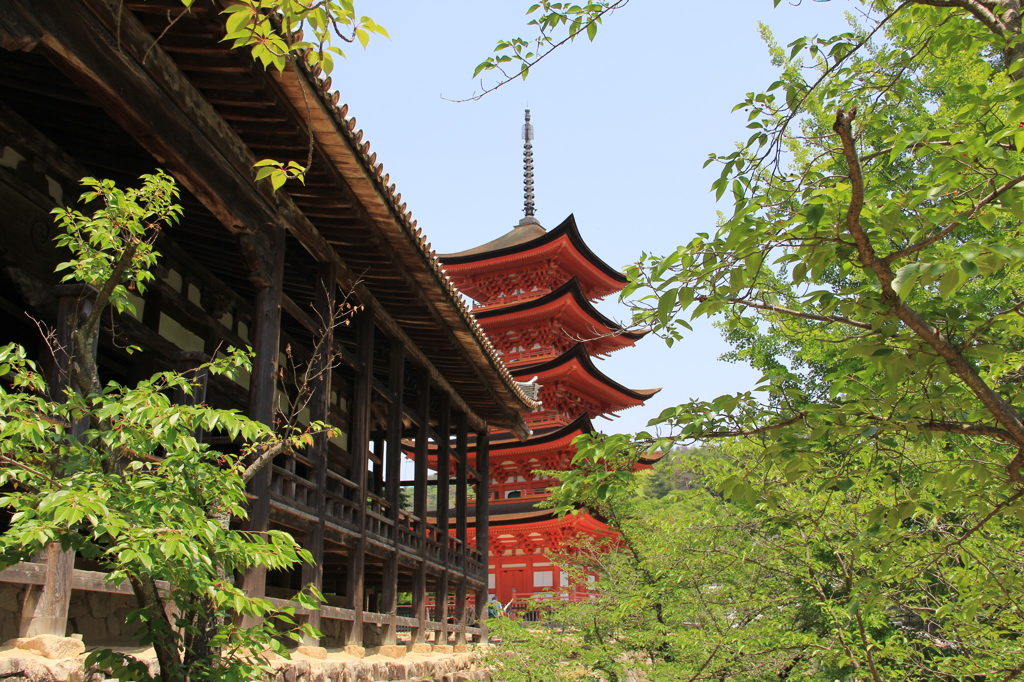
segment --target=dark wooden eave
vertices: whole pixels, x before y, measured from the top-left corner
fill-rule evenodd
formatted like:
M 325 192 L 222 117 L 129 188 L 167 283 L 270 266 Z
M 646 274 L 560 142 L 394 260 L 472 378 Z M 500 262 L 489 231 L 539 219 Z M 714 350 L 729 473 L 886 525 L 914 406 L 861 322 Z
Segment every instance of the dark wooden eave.
M 42 52 L 185 185 L 228 230 L 239 236 L 253 263 L 250 278 L 257 282 L 268 260 L 273 226 L 282 226 L 316 261 L 336 263 L 341 284 L 355 291 L 359 300 L 373 310 L 381 329 L 410 349 L 410 359 L 431 368 L 431 379 L 469 415 L 474 429 L 496 424 L 527 436 L 521 415 L 536 405 L 518 388 L 457 293 L 374 156 L 326 83 L 302 68 L 269 75 L 253 65 L 250 55 L 219 41 L 224 32 L 217 2 L 197 1 L 190 12 L 168 29 L 168 18 L 182 11 L 181 1 L 49 0 L 41 5 L 25 0 L 6 0 L 0 24 L 0 42 L 7 48 Z M 305 161 L 312 139 L 314 163 L 305 183 L 273 194 L 264 183 L 254 184 L 252 165 L 259 158 Z

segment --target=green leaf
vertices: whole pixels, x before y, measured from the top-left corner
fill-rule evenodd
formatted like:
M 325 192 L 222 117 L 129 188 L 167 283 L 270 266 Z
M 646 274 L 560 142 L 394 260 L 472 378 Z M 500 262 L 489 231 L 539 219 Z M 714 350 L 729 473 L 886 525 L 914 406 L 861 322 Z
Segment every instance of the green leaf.
M 918 263 L 911 263 L 902 267 L 897 271 L 896 276 L 892 286 L 897 295 L 902 299 L 906 298 L 920 277 L 922 264 Z

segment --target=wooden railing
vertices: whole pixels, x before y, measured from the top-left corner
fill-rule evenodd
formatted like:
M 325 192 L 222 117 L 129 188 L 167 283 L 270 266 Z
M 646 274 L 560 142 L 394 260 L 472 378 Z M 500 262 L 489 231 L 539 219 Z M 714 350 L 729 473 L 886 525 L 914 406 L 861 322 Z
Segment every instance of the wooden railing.
M 72 575 L 72 589 L 81 591 L 124 595 L 129 596 L 135 594 L 127 580 L 116 584 L 107 581 L 106 573 L 74 569 Z M 46 564 L 20 563 L 0 572 L 0 584 L 5 583 L 25 585 L 46 585 Z M 355 610 L 322 604 L 319 610 L 322 619 L 330 619 L 348 622 L 355 620 L 356 615 Z M 400 607 L 394 619 L 397 626 L 406 630 L 421 626 L 418 620 L 402 612 L 409 607 Z M 392 619 L 392 615 L 364 611 L 362 618 L 365 623 L 388 624 Z M 428 610 L 428 619 L 421 625 L 426 629 L 435 630 L 440 628 L 442 624 L 429 619 L 435 617 Z M 483 628 L 466 625 L 465 631 L 468 636 L 480 636 L 483 632 Z M 266 597 L 267 602 L 278 608 L 289 604 L 289 600 Z M 155 581 L 158 589 L 164 593 L 169 593 L 170 585 L 164 581 Z M 309 615 L 309 611 L 292 602 L 297 615 Z M 453 631 L 459 629 L 450 625 L 449 629 Z M 473 613 L 472 608 L 467 608 L 467 613 Z M 454 614 L 454 605 L 448 611 Z
M 425 555 L 427 561 L 436 565 L 447 563 L 448 569 L 483 580 L 487 577 L 484 557 L 474 548 L 464 548 L 458 538 L 449 533 L 442 533 L 436 525 L 426 523 L 413 514 L 400 509 L 397 527 L 391 517 L 392 510 L 389 501 L 373 493 L 366 493 L 365 499 L 360 499 L 359 484 L 329 468 L 326 474 L 327 486 L 323 492 L 325 500 L 325 520 L 330 526 L 348 533 L 359 533 L 363 515 L 368 539 L 389 548 L 397 542 L 401 549 L 415 556 Z M 271 480 L 270 489 L 273 503 L 279 507 L 308 517 L 315 516 L 318 492 L 315 482 L 311 480 L 315 467 L 312 461 L 297 453 L 280 456 L 271 467 Z M 309 479 L 299 472 L 308 472 Z

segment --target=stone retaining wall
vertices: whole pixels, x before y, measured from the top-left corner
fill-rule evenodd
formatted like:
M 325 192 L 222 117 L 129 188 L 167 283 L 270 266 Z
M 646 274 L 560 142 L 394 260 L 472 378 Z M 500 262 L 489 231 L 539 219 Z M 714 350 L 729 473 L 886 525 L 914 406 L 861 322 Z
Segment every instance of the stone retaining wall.
M 21 616 L 21 607 L 23 599 L 24 586 L 10 583 L 0 583 L 0 642 L 5 642 L 18 636 L 19 632 L 19 624 Z
M 293 660 L 278 659 L 271 662 L 277 675 L 266 678 L 265 682 L 462 682 L 490 681 L 490 674 L 482 668 L 477 654 L 455 654 L 428 660 L 387 659 L 375 656 L 359 660 Z M 0 678 L 6 682 L 103 682 L 112 679 L 99 672 L 85 670 L 82 663 L 86 656 L 53 660 L 20 650 L 12 650 L 5 647 L 0 653 Z M 149 661 L 152 674 L 157 674 L 156 661 Z

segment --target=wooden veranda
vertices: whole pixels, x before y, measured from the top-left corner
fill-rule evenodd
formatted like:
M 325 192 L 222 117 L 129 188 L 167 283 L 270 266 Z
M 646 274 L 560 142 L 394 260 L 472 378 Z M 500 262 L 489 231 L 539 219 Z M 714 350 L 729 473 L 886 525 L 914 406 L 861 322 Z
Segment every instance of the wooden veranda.
M 242 583 L 247 592 L 282 600 L 312 581 L 330 597 L 327 607 L 304 615 L 335 645 L 360 645 L 371 631 L 378 644 L 395 643 L 398 628 L 411 628 L 414 643 L 436 631 L 435 642 L 479 636 L 487 585 L 486 557 L 470 544 L 466 510 L 475 492 L 474 532 L 480 547 L 487 548 L 488 428 L 528 433 L 520 415 L 536 406 L 513 381 L 448 279 L 391 182 L 326 79 L 302 67 L 267 73 L 244 51 L 234 51 L 224 42 L 220 0 L 197 0 L 184 16 L 180 0 L 2 0 L 0 21 L 0 343 L 19 341 L 44 363 L 50 361 L 24 311 L 60 327 L 59 308 L 80 304 L 82 290 L 55 287 L 52 207 L 73 202 L 82 176 L 108 177 L 126 185 L 161 166 L 183 186 L 184 220 L 161 237 L 158 281 L 137 304 L 138 314 L 107 318 L 99 342 L 103 378 L 129 383 L 162 369 L 194 367 L 227 346 L 254 348 L 252 375 L 234 380 L 209 376 L 196 400 L 239 409 L 268 424 L 275 421 L 280 391 L 289 392 L 291 362 L 324 362 L 312 349 L 325 338 L 337 361 L 332 371 L 318 372 L 305 420 L 323 420 L 341 428 L 343 436 L 278 459 L 253 481 L 249 529 L 288 529 L 317 560 L 291 573 L 250 572 Z M 76 591 L 130 593 L 129 587 L 108 584 L 86 561 L 54 551 L 39 563 L 18 565 L 0 574 L 0 581 L 25 585 L 19 634 L 69 631 L 68 605 Z M 261 157 L 304 162 L 314 160 L 303 184 L 274 193 L 266 182 L 254 183 L 253 163 Z M 403 509 L 400 466 L 405 449 L 416 451 L 412 509 Z M 452 472 L 448 486 L 438 484 L 435 508 L 428 508 L 428 449 L 438 452 L 437 472 Z M 324 325 L 343 298 L 362 307 L 349 325 Z M 412 593 L 413 617 L 397 615 L 400 592 Z M 466 448 L 471 435 L 479 443 L 474 468 Z M 139 356 L 125 353 L 128 343 L 144 349 Z M 438 612 L 427 618 L 431 599 Z

